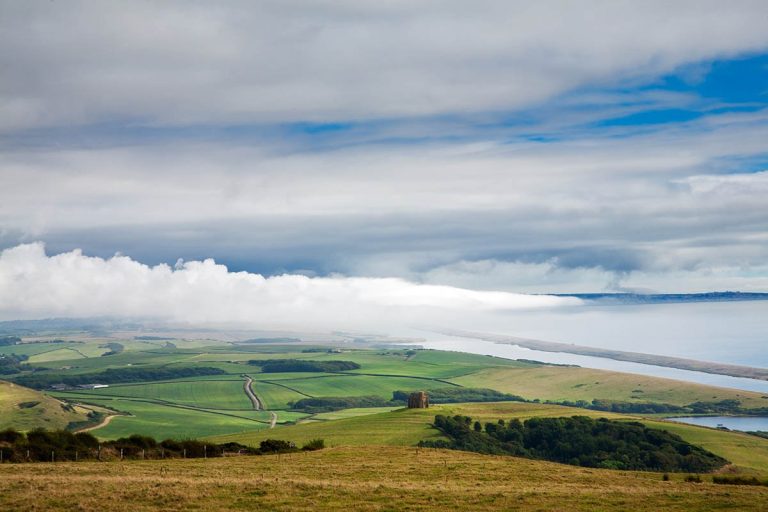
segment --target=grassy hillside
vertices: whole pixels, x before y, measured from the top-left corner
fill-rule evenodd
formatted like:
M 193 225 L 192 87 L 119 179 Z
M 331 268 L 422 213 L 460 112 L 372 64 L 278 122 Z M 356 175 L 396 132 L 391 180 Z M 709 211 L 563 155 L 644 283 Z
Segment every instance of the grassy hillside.
M 759 393 L 715 387 L 668 379 L 585 368 L 544 366 L 528 368 L 489 368 L 467 375 L 453 379 L 454 382 L 468 387 L 482 386 L 520 395 L 526 398 L 557 401 L 566 400 L 574 401 L 579 400 L 606 399 L 619 401 L 656 402 L 678 405 L 685 405 L 698 401 L 708 402 L 729 399 L 739 399 L 745 407 L 768 407 L 768 397 Z
M 102 511 L 108 502 L 110 511 L 250 510 L 336 510 L 345 509 L 367 511 L 394 510 L 523 510 L 616 511 L 763 510 L 768 502 L 768 488 L 685 483 L 680 475 L 673 475 L 672 481 L 664 482 L 659 474 L 587 469 L 509 457 L 492 457 L 463 452 L 395 447 L 346 447 L 292 455 L 215 459 L 106 463 L 76 463 L 0 465 L 0 506 L 1 510 Z
M 64 428 L 71 422 L 81 422 L 87 419 L 85 410 L 65 408 L 61 402 L 43 393 L 26 388 L 4 381 L 0 381 L 0 429 L 12 427 L 18 430 L 29 430 L 39 427 L 50 429 Z
M 558 417 L 579 415 L 641 421 L 655 428 L 664 429 L 679 435 L 688 442 L 701 446 L 731 461 L 743 471 L 768 474 L 768 440 L 744 434 L 656 420 L 648 420 L 630 416 L 550 405 L 504 402 L 481 404 L 455 404 L 435 406 L 425 409 L 404 409 L 322 422 L 312 422 L 261 431 L 213 437 L 213 441 L 221 443 L 231 441 L 257 446 L 260 441 L 269 438 L 290 440 L 303 443 L 315 438 L 323 438 L 330 446 L 355 445 L 380 445 L 411 446 L 423 439 L 436 439 L 441 434 L 430 426 L 435 414 L 453 415 L 457 414 L 466 415 L 482 422 L 514 418 L 523 420 L 533 417 Z

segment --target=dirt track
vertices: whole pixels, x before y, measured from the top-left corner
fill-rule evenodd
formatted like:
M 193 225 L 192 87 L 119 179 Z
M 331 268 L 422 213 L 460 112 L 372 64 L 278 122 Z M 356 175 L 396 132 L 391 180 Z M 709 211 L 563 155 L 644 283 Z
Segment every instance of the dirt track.
M 251 386 L 253 379 L 248 376 L 245 376 L 246 379 L 243 387 L 244 391 L 248 397 L 252 404 L 254 410 L 262 410 L 264 409 L 263 405 L 259 399 L 254 393 Z

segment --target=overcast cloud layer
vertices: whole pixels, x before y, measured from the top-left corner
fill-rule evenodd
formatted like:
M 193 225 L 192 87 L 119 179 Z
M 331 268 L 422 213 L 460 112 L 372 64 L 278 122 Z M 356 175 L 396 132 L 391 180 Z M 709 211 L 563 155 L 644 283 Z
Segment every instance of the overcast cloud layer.
M 517 307 L 530 301 L 513 294 L 490 295 L 470 290 L 534 293 L 621 291 L 768 291 L 768 30 L 768 5 L 764 2 L 292 2 L 65 2 L 0 0 L 0 244 L 5 272 L 3 315 L 145 314 L 152 311 L 212 311 L 212 321 L 243 320 L 258 310 L 279 320 L 315 309 L 336 320 L 320 297 L 348 312 L 387 304 L 387 308 L 418 304 L 439 309 Z M 86 278 L 88 267 L 129 298 L 90 301 L 107 293 Z M 215 298 L 229 314 L 210 308 L 207 301 L 175 304 L 173 294 Z M 206 290 L 186 288 L 195 273 L 218 276 Z M 56 299 L 33 298 L 25 289 L 41 292 L 55 283 Z M 81 281 L 70 281 L 68 264 L 83 272 Z M 234 291 L 248 298 L 241 305 L 226 302 Z M 175 272 L 170 267 L 180 258 L 190 261 Z M 18 270 L 27 258 L 31 262 L 28 273 Z
M 656 77 L 682 64 L 764 49 L 768 41 L 764 1 L 597 1 L 593 2 L 463 1 L 230 1 L 226 2 L 86 1 L 51 2 L 47 0 L 2 1 L 0 40 L 3 79 L 1 120 L 6 129 L 122 119 L 171 124 L 347 120 L 522 108 L 587 83 Z

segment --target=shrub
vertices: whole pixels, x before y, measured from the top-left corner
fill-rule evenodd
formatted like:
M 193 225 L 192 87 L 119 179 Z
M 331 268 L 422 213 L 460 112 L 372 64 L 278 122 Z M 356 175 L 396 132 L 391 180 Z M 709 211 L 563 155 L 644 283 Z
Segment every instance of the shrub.
M 268 440 L 261 441 L 260 444 L 259 452 L 263 454 L 270 453 L 281 453 L 292 452 L 296 451 L 296 447 L 294 443 L 288 441 L 272 439 L 266 439 Z
M 304 451 L 311 451 L 320 450 L 325 448 L 324 439 L 312 439 L 312 440 L 303 445 L 301 449 Z
M 750 477 L 741 475 L 728 476 L 726 475 L 713 475 L 713 483 L 717 484 L 736 485 L 763 486 L 768 486 L 768 480 L 760 481 L 757 477 L 753 476 Z

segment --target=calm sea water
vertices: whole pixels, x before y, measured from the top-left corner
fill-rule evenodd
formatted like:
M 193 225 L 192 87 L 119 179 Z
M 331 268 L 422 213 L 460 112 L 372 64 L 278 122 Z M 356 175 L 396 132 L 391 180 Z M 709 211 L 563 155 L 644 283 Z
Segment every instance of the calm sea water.
M 768 366 L 768 301 L 728 302 L 663 304 L 631 306 L 588 306 L 546 311 L 517 312 L 508 315 L 497 325 L 515 336 L 629 351 L 642 352 L 763 367 Z
M 459 318 L 453 328 L 581 345 L 759 367 L 768 367 L 768 301 L 747 302 L 728 302 L 601 306 L 584 306 L 554 310 L 512 312 L 487 318 L 487 323 L 469 322 L 463 325 Z M 515 359 L 520 358 L 663 377 L 717 386 L 768 393 L 768 381 L 730 377 L 563 353 L 543 352 L 467 338 L 460 338 L 427 333 L 425 346 L 431 348 L 493 355 Z
M 695 425 L 711 427 L 715 428 L 719 426 L 723 426 L 731 430 L 748 431 L 768 431 L 768 417 L 742 417 L 723 416 L 719 417 L 682 417 L 670 418 L 674 421 Z

